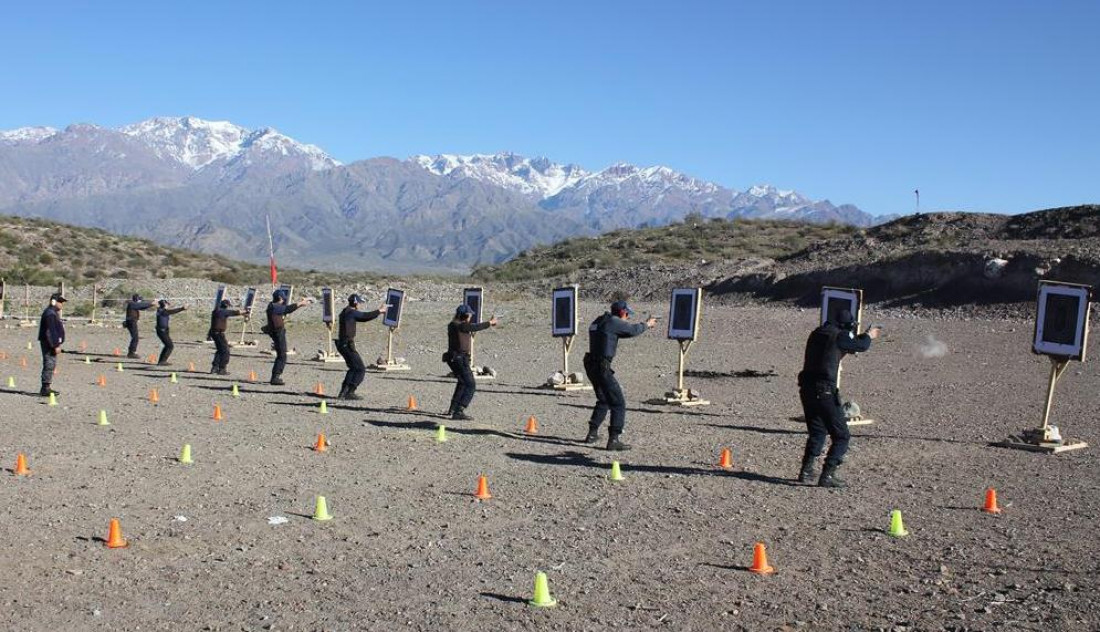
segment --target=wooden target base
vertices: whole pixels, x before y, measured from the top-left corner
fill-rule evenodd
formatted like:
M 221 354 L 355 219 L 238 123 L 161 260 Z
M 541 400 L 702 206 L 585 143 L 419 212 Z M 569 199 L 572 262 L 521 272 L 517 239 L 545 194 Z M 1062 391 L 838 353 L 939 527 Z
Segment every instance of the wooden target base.
M 253 348 L 258 346 L 258 342 L 254 340 L 250 341 L 240 342 L 230 342 L 229 345 L 232 348 L 246 347 L 247 348 Z
M 1086 448 L 1088 443 L 1075 440 L 1064 440 L 1060 442 L 1042 441 L 1042 429 L 1027 431 L 1018 436 L 1011 436 L 1003 441 L 992 443 L 991 446 L 1051 454 L 1057 454 L 1069 451 Z
M 861 426 L 874 424 L 876 420 L 859 417 L 857 418 L 850 418 L 846 420 L 847 426 Z M 790 417 L 791 421 L 805 424 L 805 418 L 801 416 Z
M 587 384 L 569 383 L 563 384 L 545 384 L 540 387 L 561 392 L 579 391 L 586 390 L 592 390 L 593 387 Z
M 648 401 L 652 404 L 686 407 L 709 405 L 710 401 L 701 398 L 693 393 L 688 389 L 682 390 L 674 390 L 666 393 L 664 398 L 656 398 Z
M 367 366 L 368 371 L 383 372 L 410 371 L 412 366 L 405 364 L 391 363 L 393 364 L 372 364 Z
M 335 352 L 330 353 L 324 352 L 319 352 L 313 360 L 325 363 L 336 362 L 343 362 L 343 356 Z

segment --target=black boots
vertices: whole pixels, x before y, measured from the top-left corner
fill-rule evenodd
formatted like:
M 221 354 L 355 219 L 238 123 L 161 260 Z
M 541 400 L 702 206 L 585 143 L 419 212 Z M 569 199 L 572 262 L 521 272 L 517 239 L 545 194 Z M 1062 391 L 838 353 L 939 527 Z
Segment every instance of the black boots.
M 812 456 L 804 456 L 798 478 L 798 483 L 812 483 L 815 475 L 815 463 L 816 457 Z
M 597 443 L 599 438 L 598 427 L 594 427 L 590 426 L 587 434 L 583 441 L 584 444 L 593 444 Z
M 130 359 L 137 359 L 141 357 L 135 352 L 129 352 L 126 357 Z
M 459 421 L 471 421 L 475 419 L 471 416 L 467 415 L 464 408 L 460 406 L 455 409 L 452 414 L 451 419 Z
M 279 386 L 285 385 L 285 382 L 279 377 L 273 377 L 270 381 L 270 385 Z
M 614 433 L 609 435 L 609 437 L 606 449 L 610 451 L 626 451 L 630 449 L 630 445 L 620 442 L 620 434 Z
M 820 477 L 818 481 L 818 486 L 830 488 L 842 488 L 848 486 L 843 481 L 836 477 L 835 473 L 838 465 L 826 463 L 823 469 Z
M 50 383 L 43 383 L 40 390 L 39 395 L 43 397 L 47 397 L 51 395 L 51 394 L 56 395 L 60 392 L 52 389 Z

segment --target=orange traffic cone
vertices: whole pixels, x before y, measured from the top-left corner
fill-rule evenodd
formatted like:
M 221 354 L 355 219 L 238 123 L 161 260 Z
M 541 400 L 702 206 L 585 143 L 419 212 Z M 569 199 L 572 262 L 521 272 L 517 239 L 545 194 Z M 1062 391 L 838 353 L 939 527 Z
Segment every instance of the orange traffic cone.
M 323 382 L 318 382 L 315 387 L 314 394 L 320 396 L 324 396 L 325 392 L 324 391 Z
M 154 388 L 155 389 L 151 389 L 149 397 L 150 402 L 155 405 L 159 403 L 160 400 L 158 391 Z
M 218 421 L 223 420 L 223 414 L 220 405 L 215 404 L 213 414 L 213 420 Z
M 319 452 L 323 452 L 327 450 L 328 446 L 324 433 L 319 433 L 314 447 L 314 451 Z
M 415 396 L 410 394 L 408 398 L 407 406 L 407 410 L 412 411 L 418 410 L 418 405 Z
M 105 387 L 106 385 L 106 380 L 105 376 L 101 374 L 98 378 L 97 383 L 98 387 Z
M 250 370 L 249 376 L 248 378 L 250 382 L 256 382 L 257 380 L 257 375 L 255 371 L 254 370 Z
M 30 474 L 30 471 L 27 465 L 25 456 L 22 452 L 17 455 L 16 465 L 13 471 L 14 475 L 21 475 L 25 476 Z
M 121 356 L 121 352 L 119 348 L 117 346 L 113 351 L 113 355 L 117 357 L 120 356 Z
M 768 564 L 765 547 L 763 543 L 755 543 L 754 550 L 753 563 L 748 571 L 759 574 L 770 574 L 775 572 L 774 568 Z
M 997 497 L 995 489 L 991 488 L 986 489 L 985 502 L 983 511 L 987 513 L 997 514 L 1002 512 L 1002 510 L 998 505 Z
M 156 364 L 157 360 L 156 356 L 154 354 L 150 354 L 147 359 L 147 363 L 152 364 Z
M 524 432 L 529 435 L 533 435 L 538 433 L 538 424 L 535 416 L 531 415 L 527 420 Z
M 732 469 L 733 466 L 731 452 L 729 448 L 723 448 L 720 458 L 719 467 L 726 469 Z
M 188 372 L 194 372 L 195 370 L 194 364 L 193 362 L 189 362 L 188 365 Z
M 81 352 L 85 352 L 87 349 L 87 342 L 85 341 L 81 341 L 80 344 L 80 348 Z
M 479 500 L 487 500 L 492 498 L 488 488 L 487 478 L 484 474 L 479 477 L 477 490 L 474 496 Z
M 119 520 L 115 518 L 110 520 L 109 528 L 109 532 L 106 544 L 107 548 L 123 548 L 128 546 L 128 542 L 123 539 L 120 526 Z
M 20 365 L 23 369 L 27 367 L 27 357 L 23 356 L 20 361 Z

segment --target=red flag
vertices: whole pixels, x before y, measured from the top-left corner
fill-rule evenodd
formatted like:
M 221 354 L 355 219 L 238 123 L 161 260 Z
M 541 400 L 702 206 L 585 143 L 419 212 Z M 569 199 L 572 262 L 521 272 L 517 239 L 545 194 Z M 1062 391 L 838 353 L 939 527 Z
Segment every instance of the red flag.
M 271 283 L 274 287 L 277 283 L 277 272 L 276 263 L 273 255 L 271 255 L 270 260 L 270 273 Z

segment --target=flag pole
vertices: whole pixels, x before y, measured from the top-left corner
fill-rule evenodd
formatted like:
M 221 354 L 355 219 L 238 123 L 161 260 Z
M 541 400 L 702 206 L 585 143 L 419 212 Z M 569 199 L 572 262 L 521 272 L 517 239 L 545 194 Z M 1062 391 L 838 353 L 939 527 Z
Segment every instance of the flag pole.
M 277 274 L 273 248 L 273 241 L 270 223 L 270 214 L 264 216 L 266 219 L 267 233 L 269 240 L 269 255 L 270 275 L 273 290 L 277 285 Z

